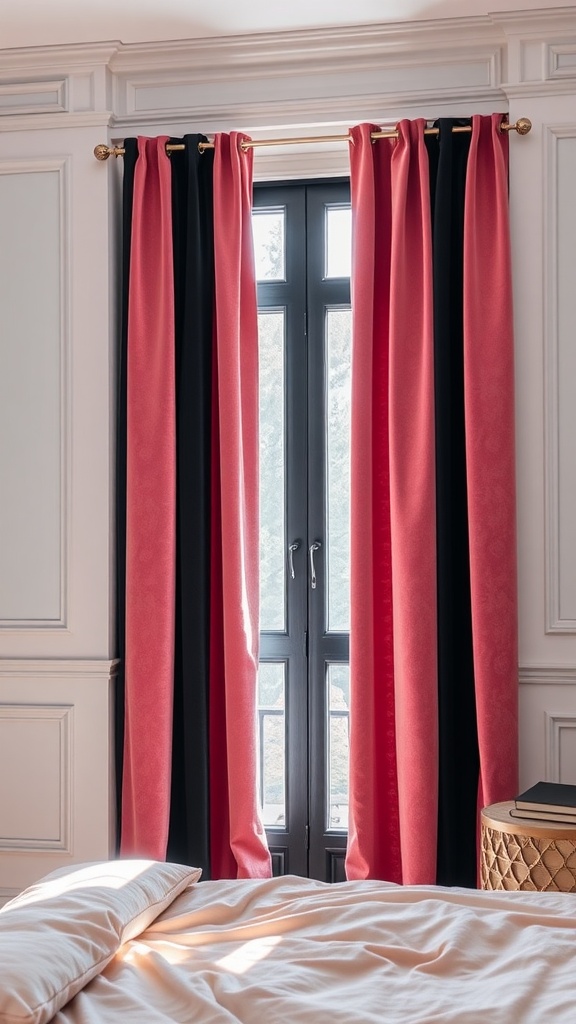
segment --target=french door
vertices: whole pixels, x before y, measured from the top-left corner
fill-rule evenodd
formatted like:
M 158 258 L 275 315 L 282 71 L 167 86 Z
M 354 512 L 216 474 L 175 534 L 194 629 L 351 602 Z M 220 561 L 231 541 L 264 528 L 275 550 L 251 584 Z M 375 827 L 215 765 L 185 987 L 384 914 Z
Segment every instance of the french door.
M 260 787 L 264 818 L 275 874 L 295 873 L 332 881 L 343 880 L 348 810 L 349 608 L 349 439 L 350 417 L 350 203 L 348 182 L 255 186 L 253 221 L 258 288 L 260 355 L 261 624 L 258 711 Z

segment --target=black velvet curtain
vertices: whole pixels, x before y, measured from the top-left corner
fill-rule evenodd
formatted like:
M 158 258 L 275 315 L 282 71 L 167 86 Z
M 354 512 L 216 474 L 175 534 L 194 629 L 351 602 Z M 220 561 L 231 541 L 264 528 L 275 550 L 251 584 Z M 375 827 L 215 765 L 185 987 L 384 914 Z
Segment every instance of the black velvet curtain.
M 465 439 L 463 340 L 463 272 L 464 198 L 470 133 L 454 133 L 453 126 L 470 125 L 470 119 L 439 119 L 440 136 L 426 136 L 430 167 L 433 242 L 436 469 L 438 670 L 439 735 L 439 786 L 437 883 L 447 885 L 475 886 L 477 853 L 476 814 L 478 792 L 479 762 L 472 638 Z
M 173 758 L 170 826 L 167 859 L 202 866 L 204 878 L 209 877 L 210 854 L 209 809 L 208 687 L 210 654 L 210 598 L 211 436 L 214 276 L 212 198 L 213 149 L 199 153 L 198 144 L 205 137 L 185 136 L 185 151 L 172 160 L 172 195 L 175 283 L 177 506 L 176 597 Z

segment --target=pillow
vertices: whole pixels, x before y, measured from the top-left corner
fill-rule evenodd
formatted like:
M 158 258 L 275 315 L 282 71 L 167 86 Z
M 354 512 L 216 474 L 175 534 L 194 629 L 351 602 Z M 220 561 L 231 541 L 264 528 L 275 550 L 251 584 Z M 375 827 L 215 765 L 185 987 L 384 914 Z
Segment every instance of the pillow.
M 44 1024 L 94 977 L 103 970 L 121 945 L 141 932 L 190 884 L 197 881 L 202 873 L 200 869 L 182 865 L 143 860 L 117 860 L 70 866 L 51 873 L 0 908 L 0 1024 Z

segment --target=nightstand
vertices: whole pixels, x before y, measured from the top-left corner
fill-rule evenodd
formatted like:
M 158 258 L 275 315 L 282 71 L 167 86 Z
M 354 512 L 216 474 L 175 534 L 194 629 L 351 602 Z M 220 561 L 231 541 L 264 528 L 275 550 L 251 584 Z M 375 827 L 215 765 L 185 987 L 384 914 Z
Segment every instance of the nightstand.
M 529 819 L 513 818 L 509 812 L 514 806 L 514 801 L 492 804 L 481 811 L 481 888 L 488 890 L 516 890 L 576 892 L 576 825 Z

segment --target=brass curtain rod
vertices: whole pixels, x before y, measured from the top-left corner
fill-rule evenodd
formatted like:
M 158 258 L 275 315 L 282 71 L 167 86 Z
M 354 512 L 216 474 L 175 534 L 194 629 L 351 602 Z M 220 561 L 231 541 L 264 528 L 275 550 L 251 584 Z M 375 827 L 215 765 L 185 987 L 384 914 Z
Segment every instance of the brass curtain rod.
M 333 142 L 350 142 L 353 137 L 349 134 L 309 137 L 299 137 L 258 140 L 247 140 L 241 143 L 241 148 L 245 151 L 255 148 L 286 145 Z M 522 136 L 530 132 L 533 123 L 527 118 L 520 118 L 514 123 L 502 122 L 498 130 L 507 132 L 515 131 Z M 125 151 L 124 147 L 109 147 L 104 144 L 98 144 L 93 151 L 97 160 L 106 161 L 111 155 L 116 157 L 124 155 Z M 398 129 L 385 129 L 371 133 L 372 140 L 387 138 L 398 138 L 399 134 Z M 170 153 L 184 150 L 186 145 L 182 143 L 166 144 L 166 151 Z M 453 126 L 452 133 L 458 133 L 471 132 L 472 126 Z M 214 142 L 199 142 L 198 147 L 200 152 L 214 148 Z M 438 135 L 441 129 L 434 127 L 424 129 L 424 135 Z

